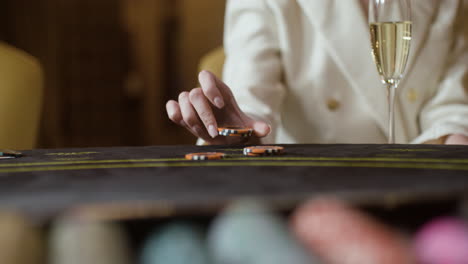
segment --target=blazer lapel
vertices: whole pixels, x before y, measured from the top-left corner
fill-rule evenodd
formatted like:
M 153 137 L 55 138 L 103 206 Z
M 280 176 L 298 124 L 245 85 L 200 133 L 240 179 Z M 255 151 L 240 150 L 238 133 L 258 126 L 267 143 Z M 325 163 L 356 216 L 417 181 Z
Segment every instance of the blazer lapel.
M 413 23 L 412 28 L 412 35 L 410 55 L 409 56 L 405 75 L 401 83 L 403 84 L 412 71 L 415 66 L 418 56 L 421 51 L 421 47 L 427 40 L 429 29 L 429 25 L 433 24 L 435 18 L 436 12 L 439 8 L 442 0 L 412 0 L 412 19 Z
M 387 92 L 381 81 L 371 55 L 371 48 L 368 22 L 365 16 L 358 0 L 297 0 L 312 23 L 322 35 L 323 39 L 327 42 L 328 51 L 339 66 L 349 81 L 352 89 L 362 96 L 372 109 L 372 113 L 383 132 L 387 135 L 388 106 L 387 101 Z M 411 53 L 408 66 L 414 64 L 415 56 L 415 52 L 422 43 L 427 30 L 426 28 L 431 15 L 427 14 L 434 9 L 430 7 L 431 3 L 439 0 L 412 0 L 415 4 L 413 7 L 413 21 L 415 21 L 415 27 Z M 401 132 L 397 130 L 397 135 Z

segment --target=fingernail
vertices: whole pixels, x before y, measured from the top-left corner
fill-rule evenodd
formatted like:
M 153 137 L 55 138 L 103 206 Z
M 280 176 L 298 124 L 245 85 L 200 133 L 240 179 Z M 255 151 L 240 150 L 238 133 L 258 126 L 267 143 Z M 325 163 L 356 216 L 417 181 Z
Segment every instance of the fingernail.
M 217 136 L 218 136 L 218 132 L 213 125 L 209 125 L 208 130 L 211 137 L 214 138 Z
M 269 131 L 267 135 L 266 136 L 270 135 L 272 133 L 272 129 L 271 125 L 267 124 L 269 128 Z
M 224 100 L 223 102 L 222 98 L 218 97 L 217 96 L 214 100 L 215 105 L 220 109 L 224 107 Z

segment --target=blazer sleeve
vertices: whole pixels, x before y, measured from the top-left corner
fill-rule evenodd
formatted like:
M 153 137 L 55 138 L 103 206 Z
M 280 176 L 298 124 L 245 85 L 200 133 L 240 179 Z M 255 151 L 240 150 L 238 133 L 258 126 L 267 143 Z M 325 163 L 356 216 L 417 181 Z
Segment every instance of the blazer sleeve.
M 226 58 L 223 75 L 224 80 L 231 89 L 240 107 L 245 113 L 270 124 L 274 132 L 278 122 L 281 105 L 285 94 L 285 87 L 282 82 L 282 64 L 280 54 L 280 47 L 275 16 L 269 5 L 269 0 L 227 0 L 224 43 Z M 273 132 L 265 141 L 272 141 L 274 134 Z
M 468 20 L 466 14 L 468 11 L 468 1 L 462 0 L 459 9 L 458 16 L 455 23 L 455 30 L 456 34 L 452 51 L 448 60 L 446 72 L 440 83 L 438 91 L 433 98 L 426 103 L 420 114 L 419 120 L 422 133 L 412 143 L 422 143 L 452 134 L 462 134 L 468 136 L 468 26 Z

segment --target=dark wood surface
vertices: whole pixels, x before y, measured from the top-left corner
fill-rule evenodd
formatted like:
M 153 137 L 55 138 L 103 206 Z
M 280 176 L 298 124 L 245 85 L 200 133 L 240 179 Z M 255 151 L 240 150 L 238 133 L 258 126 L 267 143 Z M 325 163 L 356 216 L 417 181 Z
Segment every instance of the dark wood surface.
M 461 198 L 468 189 L 468 148 L 461 146 L 411 145 L 285 145 L 286 153 L 282 156 L 251 158 L 242 155 L 242 146 L 164 146 L 43 150 L 24 151 L 24 157 L 0 161 L 0 206 L 11 207 L 45 218 L 72 211 L 84 213 L 98 218 L 123 219 L 143 217 L 159 217 L 179 215 L 211 214 L 216 212 L 229 201 L 243 197 L 257 197 L 269 200 L 280 208 L 287 209 L 308 198 L 326 195 L 337 196 L 359 205 L 374 205 L 387 207 L 403 204 Z M 184 159 L 184 154 L 201 151 L 223 151 L 229 154 L 229 158 L 218 161 L 189 161 Z

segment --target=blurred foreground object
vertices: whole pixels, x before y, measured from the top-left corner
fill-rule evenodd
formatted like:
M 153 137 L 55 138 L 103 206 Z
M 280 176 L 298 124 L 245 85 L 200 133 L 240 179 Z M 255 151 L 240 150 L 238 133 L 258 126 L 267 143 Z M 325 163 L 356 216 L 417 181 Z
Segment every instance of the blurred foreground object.
M 458 212 L 461 217 L 467 221 L 468 221 L 468 195 L 465 195 L 461 200 L 458 207 Z
M 468 263 L 468 225 L 466 222 L 456 218 L 448 217 L 442 217 L 434 220 L 424 225 L 416 235 L 414 241 L 414 248 L 418 262 L 422 264 L 457 264 Z
M 409 245 L 405 242 L 401 236 L 363 213 L 349 207 L 341 202 L 333 200 L 315 200 L 307 203 L 299 208 L 294 214 L 292 218 L 292 226 L 299 239 L 312 251 L 316 253 L 326 264 L 393 264 L 397 263 L 401 264 L 414 263 Z
M 20 50 L 19 50 L 0 42 L 0 142 L 0 148 L 23 149 L 31 149 L 35 147 L 38 134 L 41 114 L 43 85 L 43 75 L 41 67 L 38 61 L 33 57 Z
M 37 264 L 44 263 L 44 251 L 43 242 L 40 230 L 29 223 L 26 219 L 14 214 L 0 213 L 0 263 L 9 264 Z
M 49 263 L 54 264 L 127 264 L 132 263 L 127 238 L 124 232 L 119 225 L 106 222 L 93 222 L 81 221 L 70 219 L 61 219 L 54 223 L 51 229 L 50 238 L 50 246 Z
M 188 263 L 195 264 L 208 264 L 212 262 L 209 259 L 205 241 L 204 233 L 201 227 L 191 223 L 185 222 L 174 222 L 161 227 L 149 237 L 143 248 L 141 264 L 156 264 L 160 263 L 173 264 L 184 264 Z
M 281 217 L 274 214 L 267 205 L 256 201 L 248 200 L 244 200 L 233 204 L 223 213 L 216 219 L 209 234 L 209 247 L 216 263 L 245 264 L 313 264 L 317 263 L 295 239 L 288 229 L 286 223 Z

